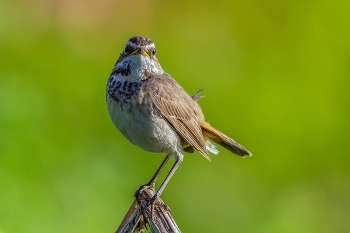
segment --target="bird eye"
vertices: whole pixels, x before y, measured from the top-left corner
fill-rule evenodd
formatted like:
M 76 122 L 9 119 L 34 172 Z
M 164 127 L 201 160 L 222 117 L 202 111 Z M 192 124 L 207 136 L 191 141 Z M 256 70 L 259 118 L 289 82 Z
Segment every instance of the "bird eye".
M 126 45 L 125 50 L 125 52 L 128 52 L 126 53 L 130 52 L 130 46 Z
M 153 56 L 156 52 L 156 49 L 153 50 Z

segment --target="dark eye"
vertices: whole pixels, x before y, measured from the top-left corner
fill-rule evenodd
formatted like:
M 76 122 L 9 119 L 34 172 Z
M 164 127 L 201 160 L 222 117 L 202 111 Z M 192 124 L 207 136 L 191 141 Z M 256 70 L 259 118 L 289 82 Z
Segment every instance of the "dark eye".
M 153 56 L 156 52 L 156 49 L 153 50 Z
M 131 49 L 130 46 L 126 45 L 125 50 L 126 53 L 129 53 Z

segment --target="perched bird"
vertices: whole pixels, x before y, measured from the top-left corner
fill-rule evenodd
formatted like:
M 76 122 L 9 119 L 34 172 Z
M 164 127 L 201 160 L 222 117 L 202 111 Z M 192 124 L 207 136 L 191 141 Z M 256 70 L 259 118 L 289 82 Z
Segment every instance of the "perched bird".
M 124 50 L 120 55 L 114 67 L 107 83 L 106 94 L 106 101 L 110 117 L 113 123 L 122 134 L 133 144 L 151 153 L 163 153 L 168 155 L 148 184 L 142 186 L 138 191 L 146 187 L 154 188 L 155 181 L 172 154 L 175 156 L 175 163 L 162 184 L 152 199 L 147 203 L 153 205 L 184 158 L 184 152 L 193 153 L 197 150 L 210 161 L 208 150 L 213 153 L 218 153 L 215 147 L 210 141 L 214 142 L 234 153 L 242 157 L 251 156 L 250 152 L 230 138 L 205 122 L 204 116 L 200 107 L 196 101 L 201 97 L 196 96 L 200 91 L 191 97 L 186 92 L 170 75 L 163 70 L 158 60 L 154 43 L 151 39 L 144 37 L 134 37 L 129 39 Z

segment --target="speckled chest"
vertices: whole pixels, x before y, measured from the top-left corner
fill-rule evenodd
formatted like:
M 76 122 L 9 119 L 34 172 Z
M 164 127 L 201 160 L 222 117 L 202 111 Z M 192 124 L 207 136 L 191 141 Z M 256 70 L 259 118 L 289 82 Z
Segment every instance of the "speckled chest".
M 107 85 L 107 92 L 109 95 L 111 99 L 112 99 L 120 105 L 122 106 L 123 105 L 130 102 L 132 98 L 136 98 L 136 96 L 138 96 L 142 86 L 145 82 L 147 80 L 134 81 L 130 81 L 123 79 L 121 79 L 113 75 L 109 78 Z

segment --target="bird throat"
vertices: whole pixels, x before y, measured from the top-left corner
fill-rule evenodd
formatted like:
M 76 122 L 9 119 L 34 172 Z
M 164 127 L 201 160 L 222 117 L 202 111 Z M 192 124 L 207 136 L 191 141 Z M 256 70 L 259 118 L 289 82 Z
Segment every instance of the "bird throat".
M 158 68 L 155 66 L 154 61 L 145 56 L 141 55 L 133 55 L 126 58 L 121 62 L 116 64 L 111 74 L 107 84 L 107 92 L 111 98 L 121 106 L 132 101 L 136 99 L 143 85 L 150 79 L 156 75 L 160 75 L 163 71 L 160 67 Z
M 144 57 L 140 55 L 136 55 L 127 58 L 121 62 L 115 65 L 107 84 L 107 91 L 110 97 L 121 106 L 132 101 L 136 99 L 144 83 L 155 75 L 159 74 L 160 70 L 155 67 L 153 61 Z
M 114 75 L 119 78 L 131 81 L 140 81 L 146 79 L 151 78 L 152 75 L 160 74 L 162 72 L 161 68 L 159 69 L 155 66 L 154 61 L 145 56 L 138 54 L 137 55 L 133 55 L 128 57 L 121 62 L 115 65 L 111 75 Z

